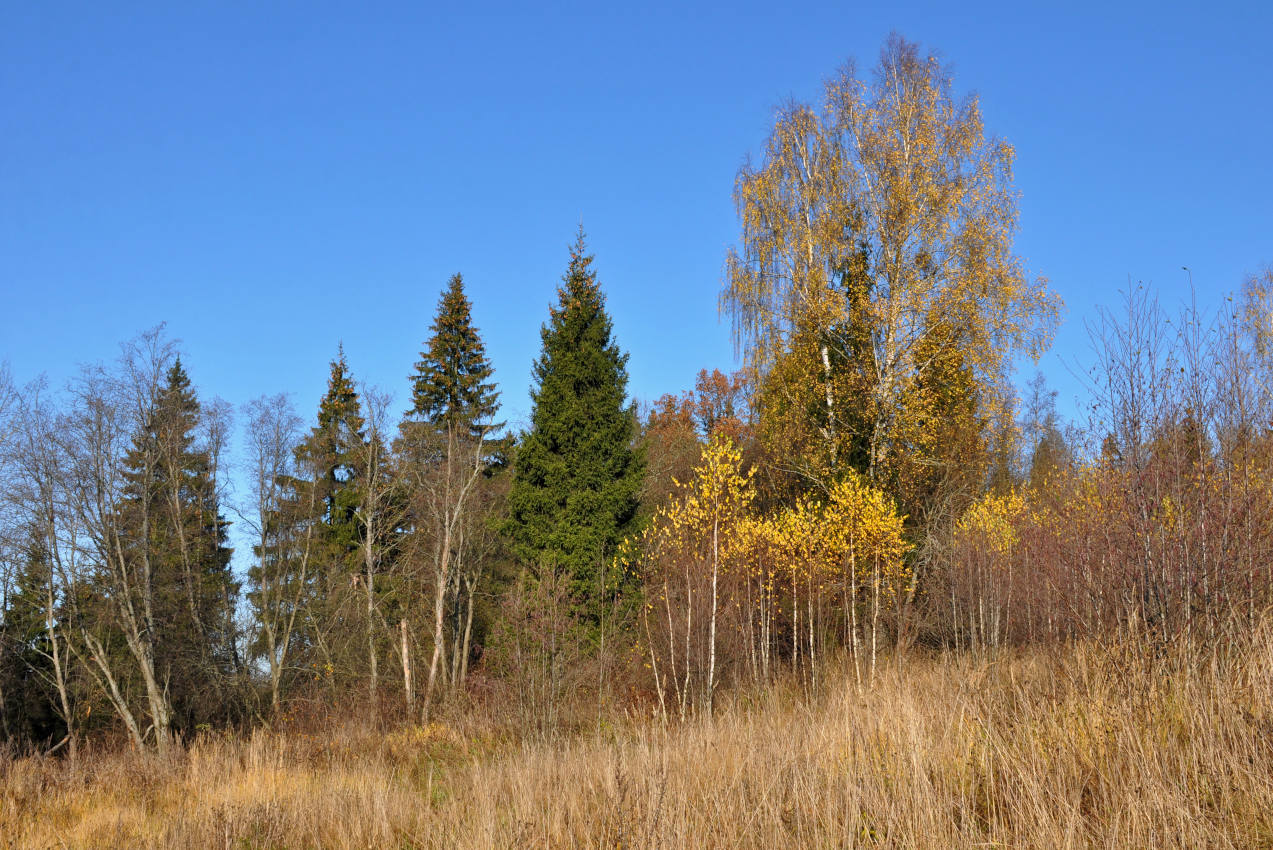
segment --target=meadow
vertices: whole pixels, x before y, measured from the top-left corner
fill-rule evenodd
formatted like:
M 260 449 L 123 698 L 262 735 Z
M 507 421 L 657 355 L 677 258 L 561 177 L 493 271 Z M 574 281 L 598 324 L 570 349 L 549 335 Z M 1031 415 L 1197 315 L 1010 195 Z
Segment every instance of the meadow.
M 1203 655 L 1087 643 L 1061 648 L 898 656 L 881 667 L 876 683 L 858 688 L 844 669 L 813 695 L 790 677 L 760 691 L 734 690 L 715 715 L 678 723 L 624 711 L 586 728 L 528 737 L 515 735 L 493 706 L 453 705 L 431 724 L 375 728 L 351 722 L 255 730 L 246 738 L 210 733 L 168 756 L 122 748 L 84 753 L 79 759 L 7 758 L 0 762 L 0 835 L 9 848 L 625 847 L 660 848 L 733 847 L 1264 847 L 1273 842 L 1273 632 L 1264 627 L 1252 638 Z

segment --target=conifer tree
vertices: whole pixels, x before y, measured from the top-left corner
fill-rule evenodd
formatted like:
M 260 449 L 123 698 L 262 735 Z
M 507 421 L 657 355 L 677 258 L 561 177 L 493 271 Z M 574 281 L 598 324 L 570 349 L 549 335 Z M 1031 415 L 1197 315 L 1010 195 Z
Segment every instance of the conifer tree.
M 466 436 L 476 436 L 489 430 L 498 406 L 498 395 L 491 379 L 492 369 L 477 330 L 472 323 L 470 303 L 464 293 L 461 274 L 454 274 L 440 299 L 430 338 L 412 377 L 413 388 L 411 417 L 438 426 L 460 428 Z
M 626 403 L 627 357 L 613 340 L 611 320 L 581 232 L 571 250 L 570 263 L 548 322 L 541 330 L 542 352 L 533 367 L 531 428 L 520 440 L 509 499 L 509 532 L 517 557 L 532 570 L 554 569 L 566 572 L 576 599 L 581 602 L 598 593 L 599 570 L 613 557 L 619 543 L 633 525 L 644 468 L 643 459 L 634 447 L 635 415 Z
M 321 665 L 330 680 L 338 657 L 346 654 L 358 632 L 341 612 L 359 575 L 359 551 L 362 540 L 362 524 L 359 519 L 361 463 L 365 456 L 365 424 L 358 395 L 341 345 L 336 359 L 331 362 L 328 388 L 320 402 L 317 423 L 296 451 L 298 478 L 292 482 L 290 503 L 295 510 L 290 522 L 312 526 L 310 541 L 314 585 L 306 605 L 307 627 L 300 639 L 316 653 L 314 662 Z
M 193 729 L 194 724 L 223 720 L 229 705 L 227 684 L 239 667 L 232 616 L 238 588 L 229 567 L 231 550 L 227 545 L 228 522 L 220 515 L 217 494 L 211 478 L 212 461 L 208 450 L 195 442 L 201 407 L 179 358 L 168 370 L 149 419 L 136 435 L 124 461 L 126 482 L 119 510 L 136 558 L 146 558 L 150 563 L 153 658 L 156 672 L 165 683 L 171 703 L 173 727 L 178 731 Z
M 480 558 L 474 558 L 471 533 L 485 520 L 472 506 L 483 501 L 476 495 L 493 460 L 488 435 L 503 425 L 492 421 L 499 407 L 491 366 L 471 315 L 471 306 L 463 290 L 462 277 L 455 274 L 440 299 L 431 335 L 413 376 L 413 406 L 402 428 L 401 450 L 412 494 L 411 511 L 416 531 L 414 548 L 420 560 L 429 562 L 433 591 L 433 648 L 425 690 L 426 712 L 440 670 L 448 641 L 445 624 L 451 622 L 451 683 L 458 684 L 465 671 L 477 583 L 483 568 Z M 409 681 L 409 671 L 404 664 L 404 679 Z M 405 682 L 410 702 L 410 681 Z
M 359 398 L 341 345 L 336 359 L 331 362 L 328 388 L 320 403 L 317 423 L 298 450 L 298 461 L 314 475 L 312 484 L 318 488 L 323 512 L 319 519 L 329 562 L 336 563 L 349 560 L 358 547 L 359 533 L 356 517 L 358 501 L 356 481 L 359 474 L 357 458 L 364 440 L 364 423 Z

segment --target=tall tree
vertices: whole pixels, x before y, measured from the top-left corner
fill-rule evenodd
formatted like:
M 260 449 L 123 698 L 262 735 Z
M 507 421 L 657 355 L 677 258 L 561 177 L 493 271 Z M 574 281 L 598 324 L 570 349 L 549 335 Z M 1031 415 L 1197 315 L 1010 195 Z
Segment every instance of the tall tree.
M 317 498 L 317 488 L 296 486 L 299 479 L 296 458 L 302 423 L 284 394 L 254 400 L 246 406 L 248 459 L 250 471 L 251 508 L 245 512 L 245 523 L 254 534 L 256 563 L 249 569 L 247 598 L 253 610 L 256 630 L 251 648 L 255 658 L 265 657 L 269 674 L 271 711 L 276 715 L 280 709 L 284 689 L 298 654 L 304 651 L 305 622 L 302 616 L 312 591 L 312 567 L 316 522 L 306 520 L 317 516 L 317 505 L 304 500 Z
M 355 600 L 359 578 L 363 528 L 359 518 L 361 480 L 365 472 L 361 463 L 365 455 L 365 423 L 358 394 L 342 347 L 331 364 L 327 390 L 320 402 L 316 424 L 296 450 L 297 478 L 289 483 L 288 506 L 299 511 L 290 521 L 314 528 L 305 536 L 312 570 L 313 589 L 305 609 L 306 619 L 303 641 L 314 654 L 314 661 L 334 687 L 336 673 L 347 674 L 351 665 L 369 661 L 356 659 L 361 653 Z
M 644 470 L 643 459 L 634 447 L 635 414 L 626 402 L 627 357 L 613 340 L 612 325 L 581 229 L 570 255 L 570 263 L 548 323 L 541 328 L 542 351 L 533 368 L 531 429 L 523 435 L 516 456 L 510 499 L 509 531 L 517 557 L 532 570 L 562 570 L 570 578 L 571 590 L 579 601 L 596 594 L 601 571 L 633 524 Z
M 464 292 L 462 275 L 456 274 L 451 277 L 438 303 L 437 314 L 431 328 L 431 335 L 412 376 L 412 406 L 410 418 L 436 426 L 459 428 L 465 436 L 476 437 L 486 434 L 498 409 L 498 394 L 491 379 L 493 371 L 477 328 L 473 325 L 470 302 Z
M 328 388 L 320 402 L 316 425 L 297 451 L 299 459 L 313 471 L 323 507 L 320 519 L 331 562 L 336 564 L 348 561 L 358 548 L 357 497 L 356 479 L 360 472 L 355 460 L 364 440 L 365 423 L 362 415 L 360 400 L 341 345 L 336 359 L 331 362 Z
M 190 731 L 196 724 L 222 719 L 229 705 L 230 684 L 239 664 L 232 616 L 239 588 L 229 568 L 231 549 L 226 545 L 228 523 L 220 516 L 217 492 L 212 477 L 213 460 L 208 449 L 195 443 L 201 407 L 179 358 L 168 369 L 150 417 L 135 436 L 124 461 L 124 490 L 119 509 L 135 557 L 148 559 L 151 565 L 155 667 L 168 692 L 176 731 Z
M 483 568 L 482 559 L 473 557 L 477 526 L 484 518 L 474 509 L 485 472 L 492 464 L 490 434 L 503 426 L 493 421 L 498 409 L 498 395 L 491 379 L 493 371 L 471 313 L 471 304 L 464 293 L 462 277 L 454 274 L 440 298 L 430 337 L 412 376 L 412 408 L 401 428 L 400 452 L 405 480 L 412 493 L 411 508 L 415 529 L 413 550 L 416 560 L 428 563 L 433 595 L 432 624 L 433 645 L 425 691 L 426 712 L 441 670 L 445 677 L 446 623 L 452 620 L 450 681 L 457 684 L 467 667 L 460 659 L 467 655 L 476 587 Z M 404 629 L 404 684 L 411 703 L 410 673 Z M 446 617 L 449 599 L 452 617 Z
M 943 406 L 979 405 L 983 422 L 995 420 L 993 406 L 1011 396 L 1000 385 L 1014 351 L 1037 352 L 1049 336 L 1058 302 L 1042 280 L 1030 280 L 1011 244 L 1017 221 L 1016 196 L 1011 184 L 1012 147 L 985 135 L 977 100 L 954 98 L 950 72 L 916 45 L 892 35 L 869 82 L 858 77 L 852 65 L 827 83 L 823 110 L 796 103 L 780 113 L 759 165 L 746 164 L 737 177 L 735 196 L 742 224 L 742 249 L 729 255 L 722 305 L 733 317 L 736 337 L 759 381 L 760 398 L 771 407 L 766 430 L 786 444 L 806 448 L 796 470 L 824 488 L 848 466 L 860 467 L 874 483 L 887 483 L 918 449 L 910 438 L 918 421 Z M 935 398 L 931 390 L 945 371 L 971 383 L 961 399 Z

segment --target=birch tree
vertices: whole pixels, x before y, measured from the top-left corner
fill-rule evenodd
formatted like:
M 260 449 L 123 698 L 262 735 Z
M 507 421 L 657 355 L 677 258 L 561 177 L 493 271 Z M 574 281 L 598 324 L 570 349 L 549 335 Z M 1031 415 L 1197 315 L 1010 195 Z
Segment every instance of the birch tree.
M 870 79 L 861 78 L 851 63 L 827 83 L 822 108 L 792 103 L 781 109 L 759 162 L 746 164 L 739 172 L 734 193 L 742 226 L 741 245 L 728 256 L 721 307 L 732 317 L 735 339 L 774 407 L 804 421 L 811 447 L 794 470 L 825 487 L 847 463 L 857 467 L 874 483 L 883 483 L 910 449 L 906 431 L 925 375 L 957 355 L 978 392 L 975 401 L 989 412 L 1009 396 L 1001 390 L 1006 365 L 1018 352 L 1037 353 L 1048 340 L 1059 302 L 1041 279 L 1031 279 L 1011 245 L 1017 225 L 1016 195 L 1012 187 L 1013 147 L 986 135 L 976 98 L 956 99 L 949 71 L 916 45 L 891 36 Z
M 724 592 L 742 550 L 735 539 L 750 511 L 755 495 L 750 472 L 743 469 L 741 452 L 727 436 L 713 436 L 690 480 L 679 484 L 668 503 L 659 509 L 643 536 L 644 575 L 650 597 L 644 614 L 652 668 L 661 697 L 665 691 L 674 697 L 681 717 L 694 708 L 711 713 L 721 666 L 718 649 L 726 609 Z
M 292 666 L 300 635 L 302 608 L 307 604 L 313 570 L 315 524 L 304 520 L 317 514 L 317 505 L 310 503 L 293 504 L 298 494 L 287 484 L 300 478 L 295 465 L 303 424 L 284 394 L 254 400 L 245 407 L 247 456 L 251 506 L 240 516 L 253 535 L 255 564 L 249 569 L 247 598 L 253 610 L 256 631 L 252 652 L 258 657 L 264 657 L 267 666 L 271 710 L 276 716 L 280 709 L 285 679 Z M 307 487 L 299 498 L 315 500 L 317 489 Z

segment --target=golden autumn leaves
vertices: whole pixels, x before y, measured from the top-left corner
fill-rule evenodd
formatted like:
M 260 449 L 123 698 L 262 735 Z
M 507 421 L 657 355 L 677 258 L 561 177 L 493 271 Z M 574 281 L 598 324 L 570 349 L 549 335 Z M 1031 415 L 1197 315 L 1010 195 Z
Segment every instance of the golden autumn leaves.
M 821 659 L 838 646 L 848 650 L 859 682 L 873 676 L 881 645 L 906 646 L 918 631 L 916 597 L 925 593 L 958 517 L 988 484 L 1011 439 L 1013 394 L 1008 377 L 1014 356 L 1037 353 L 1047 344 L 1061 303 L 1043 279 L 1029 277 L 1012 244 L 1018 218 L 1010 144 L 986 135 L 977 100 L 953 96 L 950 71 L 914 45 L 893 36 L 869 78 L 849 66 L 828 82 L 821 105 L 790 104 L 780 110 L 759 158 L 739 170 L 734 194 L 742 229 L 739 247 L 727 256 L 721 308 L 730 315 L 752 387 L 754 443 L 747 452 L 767 480 L 760 492 L 734 443 L 713 436 L 689 480 L 678 484 L 628 554 L 646 590 L 644 630 L 662 709 L 709 709 L 721 678 L 766 680 L 779 660 L 815 685 Z M 966 541 L 982 531 L 998 535 L 979 553 L 987 559 L 1011 547 L 1011 522 L 990 523 L 1005 506 L 979 505 L 959 529 Z
M 663 711 L 673 706 L 683 715 L 694 708 L 710 710 L 713 691 L 722 677 L 766 679 L 774 669 L 776 658 L 790 659 L 816 677 L 815 660 L 824 652 L 830 637 L 838 635 L 873 669 L 881 617 L 914 593 L 914 582 L 905 559 L 909 546 L 903 538 L 903 520 L 891 499 L 854 473 L 839 481 L 823 499 L 804 497 L 791 506 L 768 512 L 759 511 L 752 470 L 744 468 L 742 452 L 727 436 L 712 436 L 690 481 L 680 482 L 637 541 L 631 541 L 626 559 L 641 575 L 648 591 L 643 618 L 651 667 Z
M 907 457 L 924 453 L 932 464 L 958 463 L 934 450 L 917 423 L 934 404 L 934 386 L 964 379 L 984 421 L 993 421 L 1009 398 L 1005 375 L 1015 353 L 1036 354 L 1046 346 L 1061 302 L 1042 279 L 1030 279 L 1012 245 L 1018 219 L 1010 144 L 986 135 L 976 98 L 955 99 L 949 70 L 896 36 L 889 41 L 869 83 L 850 66 L 827 82 L 822 108 L 796 103 L 781 109 L 758 163 L 745 165 L 736 177 L 735 200 L 742 226 L 741 245 L 728 256 L 721 305 L 733 320 L 735 340 L 758 380 L 763 430 L 769 438 L 800 447 L 791 465 L 825 487 L 849 461 L 877 485 L 908 476 Z

